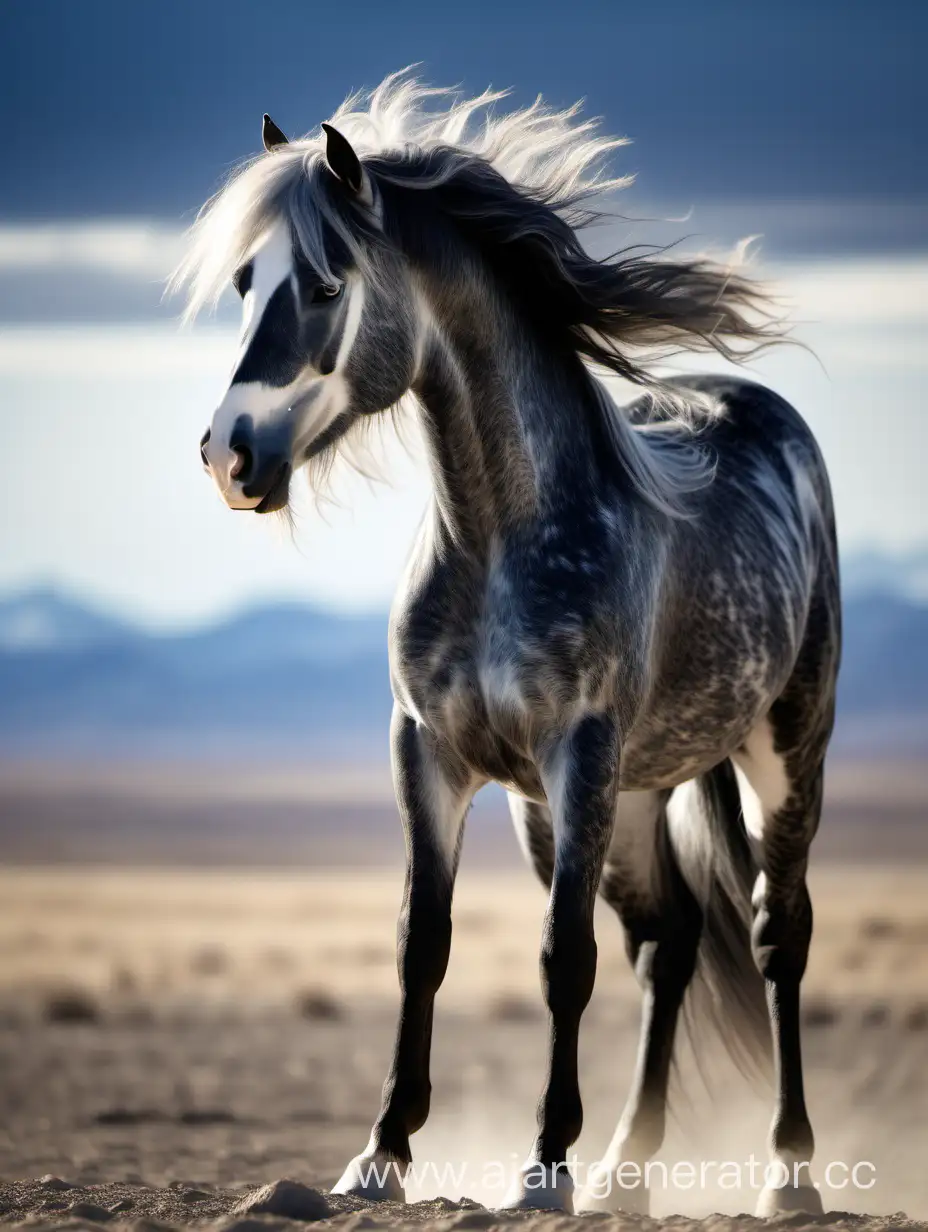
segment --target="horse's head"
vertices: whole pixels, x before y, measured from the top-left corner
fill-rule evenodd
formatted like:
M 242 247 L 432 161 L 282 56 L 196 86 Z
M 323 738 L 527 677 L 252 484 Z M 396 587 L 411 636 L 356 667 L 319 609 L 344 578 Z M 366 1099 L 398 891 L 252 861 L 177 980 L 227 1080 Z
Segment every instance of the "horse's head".
M 666 407 L 677 407 L 673 389 L 653 375 L 647 356 L 682 346 L 745 358 L 781 336 L 780 322 L 751 280 L 709 262 L 629 249 L 600 262 L 588 255 L 574 229 L 600 216 L 583 202 L 625 183 L 602 175 L 601 160 L 623 142 L 596 134 L 595 121 L 576 122 L 576 108 L 553 112 L 541 103 L 499 118 L 484 113 L 504 96 L 491 90 L 472 100 L 422 86 L 403 72 L 386 79 L 373 93 L 347 99 L 319 136 L 290 142 L 265 115 L 263 154 L 240 169 L 201 214 L 174 284 L 188 284 L 191 316 L 232 281 L 243 299 L 243 332 L 230 383 L 201 442 L 202 459 L 229 507 L 268 512 L 286 507 L 292 473 L 314 458 L 330 459 L 342 438 L 414 389 L 424 404 L 478 368 L 528 355 L 527 340 L 534 337 L 537 352 L 572 354 L 653 391 Z M 642 490 L 661 510 L 675 508 L 683 480 L 677 475 L 677 496 L 642 479 Z M 632 473 L 650 474 L 639 450 Z M 705 462 L 697 450 L 695 473 L 704 478 Z M 491 447 L 480 465 L 497 460 Z
M 414 301 L 404 261 L 382 240 L 371 183 L 351 143 L 337 130 L 324 124 L 324 142 L 290 142 L 266 115 L 263 132 L 266 166 L 239 192 L 235 183 L 217 200 L 216 209 L 225 229 L 242 233 L 232 281 L 243 302 L 242 333 L 230 383 L 201 442 L 201 459 L 229 507 L 268 513 L 287 506 L 291 476 L 299 467 L 342 438 L 359 419 L 394 405 L 412 381 L 417 343 Z M 237 206 L 248 218 L 234 217 Z

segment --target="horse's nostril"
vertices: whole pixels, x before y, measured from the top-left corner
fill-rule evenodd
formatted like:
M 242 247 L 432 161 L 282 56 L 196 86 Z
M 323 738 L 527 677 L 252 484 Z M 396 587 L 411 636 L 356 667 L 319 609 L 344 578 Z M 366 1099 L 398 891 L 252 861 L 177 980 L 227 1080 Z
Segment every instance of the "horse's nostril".
M 245 483 L 252 469 L 253 463 L 253 456 L 251 450 L 246 446 L 239 445 L 233 449 L 235 459 L 230 471 L 230 478 Z
M 206 455 L 205 448 L 210 439 L 211 432 L 209 428 L 207 428 L 200 441 L 200 457 L 204 468 L 209 469 L 209 463 Z

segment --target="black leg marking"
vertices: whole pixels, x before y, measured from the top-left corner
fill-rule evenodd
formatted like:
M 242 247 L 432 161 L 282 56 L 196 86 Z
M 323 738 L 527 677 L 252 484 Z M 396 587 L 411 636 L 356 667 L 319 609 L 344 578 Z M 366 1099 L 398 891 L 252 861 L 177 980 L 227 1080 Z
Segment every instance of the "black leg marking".
M 564 1165 L 569 1148 L 579 1135 L 582 1124 L 582 1107 L 578 1077 L 577 1055 L 580 1020 L 593 992 L 597 953 L 593 930 L 593 908 L 614 821 L 618 779 L 619 738 L 616 725 L 605 717 L 583 719 L 561 745 L 544 779 L 555 821 L 555 860 L 541 949 L 542 985 L 550 1016 L 547 1080 L 538 1108 L 538 1131 L 524 1184 L 510 1197 L 509 1206 L 572 1209 L 572 1187 Z M 533 1174 L 543 1169 L 546 1175 L 542 1185 Z
M 806 883 L 808 848 L 818 824 L 822 799 L 822 773 L 819 767 L 808 782 L 793 786 L 786 804 L 764 820 L 764 833 L 759 845 L 761 871 L 755 887 L 752 947 L 756 964 L 764 979 L 772 1033 L 777 1097 L 768 1141 L 772 1158 L 788 1170 L 789 1182 L 782 1187 L 763 1190 L 757 1212 L 764 1215 L 792 1209 L 821 1210 L 821 1198 L 813 1186 L 808 1166 L 814 1153 L 814 1137 L 805 1102 L 800 1035 L 800 984 L 805 971 L 812 930 L 812 907 Z
M 464 817 L 477 784 L 459 767 L 442 758 L 412 720 L 396 710 L 392 730 L 394 777 L 407 845 L 407 867 L 404 896 L 398 927 L 397 961 L 401 988 L 401 1006 L 392 1061 L 384 1086 L 382 1105 L 366 1151 L 348 1166 L 335 1191 L 403 1200 L 398 1179 L 385 1188 L 364 1183 L 357 1167 L 372 1161 L 408 1164 L 411 1160 L 409 1137 L 425 1123 L 429 1110 L 431 1089 L 429 1068 L 434 999 L 446 972 L 450 953 L 452 894 Z
M 627 954 L 642 990 L 642 1010 L 636 1066 L 625 1107 L 606 1154 L 591 1175 L 581 1208 L 647 1213 L 648 1195 L 643 1185 L 637 1189 L 619 1184 L 615 1177 L 619 1164 L 627 1161 L 642 1166 L 657 1153 L 664 1139 L 668 1089 L 677 1023 L 686 991 L 694 973 L 702 924 L 702 910 L 681 875 L 666 830 L 666 795 L 658 801 L 658 814 L 652 830 L 653 844 L 650 886 L 643 888 L 643 870 L 623 864 L 623 850 L 614 850 L 605 871 L 600 892 L 617 913 L 625 930 Z

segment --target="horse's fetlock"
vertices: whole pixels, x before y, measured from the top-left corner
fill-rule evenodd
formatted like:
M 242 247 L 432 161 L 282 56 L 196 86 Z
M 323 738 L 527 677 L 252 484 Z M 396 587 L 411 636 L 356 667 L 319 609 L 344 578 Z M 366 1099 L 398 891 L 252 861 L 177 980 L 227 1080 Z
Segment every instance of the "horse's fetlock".
M 814 1155 L 815 1142 L 811 1124 L 806 1119 L 799 1122 L 776 1124 L 771 1131 L 769 1143 L 771 1153 L 778 1158 L 790 1157 L 802 1163 L 810 1163 Z
M 397 1118 L 401 1132 L 400 1137 L 411 1135 L 421 1129 L 429 1116 L 431 1097 L 431 1084 L 429 1078 L 419 1078 L 396 1084 L 391 1102 L 397 1110 Z
M 583 1124 L 583 1110 L 582 1101 L 578 1091 L 570 1096 L 562 1095 L 555 1113 L 550 1106 L 543 1106 L 540 1121 L 541 1125 L 537 1145 L 537 1154 L 540 1161 L 547 1164 L 554 1164 L 563 1160 L 567 1150 L 579 1138 Z M 547 1126 L 555 1126 L 553 1135 L 547 1130 Z

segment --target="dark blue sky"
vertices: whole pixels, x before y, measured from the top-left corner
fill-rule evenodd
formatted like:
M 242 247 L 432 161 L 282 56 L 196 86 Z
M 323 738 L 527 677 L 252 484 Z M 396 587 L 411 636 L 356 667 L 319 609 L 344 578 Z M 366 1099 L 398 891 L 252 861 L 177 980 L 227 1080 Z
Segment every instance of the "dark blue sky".
M 376 84 L 386 73 L 415 60 L 434 84 L 513 86 L 520 103 L 540 92 L 561 105 L 585 95 L 590 111 L 604 115 L 609 129 L 635 138 L 620 165 L 638 173 L 643 199 L 664 202 L 752 200 L 928 200 L 928 159 L 926 155 L 928 5 L 921 0 L 782 0 L 719 0 L 471 2 L 263 0 L 0 0 L 0 101 L 5 163 L 0 182 L 0 219 L 134 214 L 175 218 L 199 206 L 230 164 L 257 148 L 261 112 L 268 109 L 285 130 L 298 133 L 318 124 L 352 87 Z

